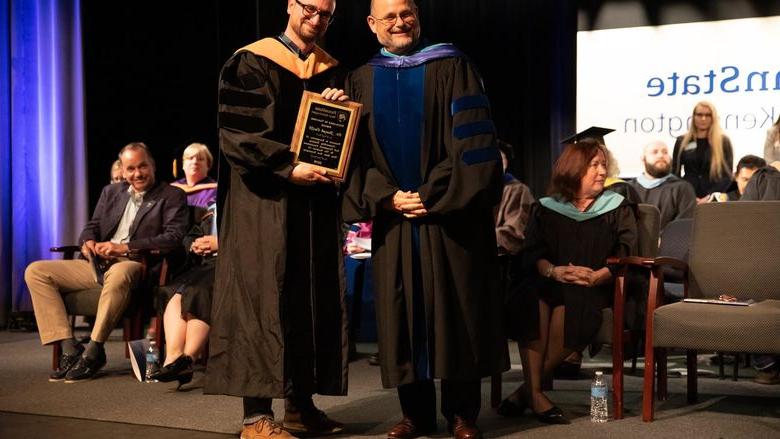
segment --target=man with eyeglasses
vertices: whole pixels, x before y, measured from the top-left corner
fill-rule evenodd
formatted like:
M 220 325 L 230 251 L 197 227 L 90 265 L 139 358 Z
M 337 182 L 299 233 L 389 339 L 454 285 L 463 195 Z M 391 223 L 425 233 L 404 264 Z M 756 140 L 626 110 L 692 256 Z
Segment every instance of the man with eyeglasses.
M 433 378 L 441 378 L 441 410 L 448 422 L 448 429 L 458 439 L 481 438 L 476 422 L 480 407 L 480 378 L 505 371 L 508 364 L 507 346 L 503 331 L 493 207 L 500 201 L 503 185 L 500 154 L 496 144 L 495 129 L 480 76 L 465 56 L 451 44 L 432 44 L 422 39 L 417 7 L 413 0 L 373 0 L 367 22 L 382 47 L 374 58 L 350 74 L 346 92 L 363 104 L 364 116 L 357 139 L 354 164 L 343 206 L 344 221 L 351 222 L 374 220 L 372 255 L 382 383 L 386 387 L 397 387 L 404 418 L 387 433 L 390 438 L 411 438 L 436 433 L 436 396 Z
M 327 417 L 312 402 L 312 394 L 346 395 L 348 346 L 344 303 L 340 229 L 338 221 L 338 191 L 333 181 L 319 168 L 304 164 L 294 164 L 290 146 L 303 90 L 315 91 L 332 100 L 346 100 L 343 90 L 334 88 L 344 80 L 336 67 L 338 63 L 315 43 L 324 35 L 333 17 L 336 0 L 287 0 L 288 25 L 283 33 L 275 37 L 262 39 L 238 50 L 222 69 L 219 85 L 219 126 L 221 157 L 219 165 L 220 215 L 220 251 L 215 276 L 206 393 L 243 396 L 244 415 L 242 439 L 272 438 L 287 439 L 298 433 L 317 436 L 342 432 L 343 425 Z M 276 423 L 271 408 L 272 398 L 285 397 L 284 423 Z

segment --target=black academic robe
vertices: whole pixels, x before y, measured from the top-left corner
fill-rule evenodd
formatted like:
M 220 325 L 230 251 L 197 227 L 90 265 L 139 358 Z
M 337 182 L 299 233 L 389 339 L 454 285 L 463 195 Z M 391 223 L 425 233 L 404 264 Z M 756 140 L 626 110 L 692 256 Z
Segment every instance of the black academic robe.
M 208 369 L 205 392 L 251 397 L 284 397 L 285 376 L 294 372 L 296 393 L 345 394 L 347 385 L 347 325 L 343 294 L 345 288 L 342 265 L 337 191 L 334 185 L 297 186 L 286 181 L 293 167 L 289 147 L 303 90 L 319 91 L 339 83 L 328 63 L 336 62 L 318 48 L 304 63 L 289 55 L 278 41 L 266 39 L 240 50 L 222 68 L 219 85 L 219 127 L 220 143 L 219 182 L 220 200 L 219 251 L 213 297 Z M 294 72 L 269 57 L 265 52 L 273 52 L 298 71 Z
M 514 286 L 512 308 L 515 313 L 514 324 L 509 326 L 510 332 L 523 343 L 539 339 L 539 322 L 538 301 L 541 296 L 562 297 L 565 308 L 564 335 L 564 346 L 575 351 L 580 351 L 591 343 L 602 323 L 602 309 L 612 304 L 614 282 L 592 287 L 557 282 L 539 275 L 536 265 L 538 260 L 545 259 L 557 266 L 570 264 L 598 269 L 606 266 L 606 259 L 611 256 L 623 257 L 635 254 L 637 242 L 636 206 L 625 199 L 620 206 L 594 218 L 583 221 L 577 221 L 536 203 L 532 208 L 523 251 L 523 269 L 525 276 L 520 284 Z M 609 267 L 614 277 L 616 267 Z
M 501 314 L 502 299 L 499 282 L 493 211 L 502 194 L 501 164 L 492 129 L 479 134 L 459 132 L 474 123 L 483 127 L 493 127 L 479 74 L 463 56 L 454 56 L 427 61 L 416 85 L 422 87 L 421 106 L 412 108 L 399 105 L 397 114 L 388 114 L 382 106 L 391 102 L 375 103 L 375 76 L 408 78 L 402 68 L 363 65 L 350 75 L 346 93 L 364 105 L 352 171 L 344 205 L 345 220 L 351 222 L 373 219 L 372 244 L 375 294 L 382 381 L 385 387 L 393 387 L 432 377 L 459 380 L 473 380 L 503 371 L 508 367 L 507 345 L 503 333 Z M 410 220 L 381 206 L 401 188 L 418 192 L 429 214 L 425 218 Z M 400 147 L 411 154 L 399 159 L 399 151 L 384 151 L 390 142 L 387 136 L 380 138 L 381 124 L 390 125 L 404 118 L 409 125 L 419 126 L 420 133 L 395 133 L 408 139 Z M 413 350 L 423 343 L 426 350 L 430 376 L 421 376 Z M 405 82 L 397 90 L 397 102 L 405 102 L 413 92 Z M 416 111 L 420 112 L 421 121 L 407 118 Z M 408 186 L 408 181 L 418 181 L 418 187 Z M 388 154 L 397 166 L 394 174 Z M 423 306 L 415 308 L 422 297 Z
M 743 201 L 780 200 L 780 171 L 771 166 L 767 166 L 757 170 L 748 182 L 745 188 L 744 193 L 740 199 Z
M 638 202 L 642 203 L 655 205 L 660 210 L 660 228 L 662 231 L 666 224 L 674 220 L 684 218 L 692 218 L 694 210 L 696 206 L 696 195 L 692 186 L 687 182 L 672 174 L 663 184 L 651 189 L 646 189 L 634 179 L 628 182 L 635 190 L 639 197 Z

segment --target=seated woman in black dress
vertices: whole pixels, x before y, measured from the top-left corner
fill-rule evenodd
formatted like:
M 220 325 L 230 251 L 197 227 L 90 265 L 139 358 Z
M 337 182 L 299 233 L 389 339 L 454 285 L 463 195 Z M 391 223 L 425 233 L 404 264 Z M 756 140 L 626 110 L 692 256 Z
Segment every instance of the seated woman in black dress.
M 604 189 L 608 165 L 603 144 L 593 139 L 585 139 L 575 144 L 568 145 L 555 164 L 548 194 L 532 207 L 523 254 L 524 280 L 514 288 L 515 326 L 508 329 L 519 343 L 525 383 L 501 403 L 499 413 L 507 416 L 521 415 L 529 406 L 541 421 L 549 423 L 568 423 L 562 412 L 542 393 L 541 382 L 572 352 L 579 351 L 591 343 L 601 324 L 602 309 L 610 305 L 613 285 L 611 267 L 606 266 L 606 257 L 631 255 L 636 246 L 637 231 L 635 205 L 616 193 Z
M 184 246 L 189 249 L 188 258 L 185 268 L 169 282 L 175 287 L 167 289 L 170 295 L 166 297 L 161 297 L 161 304 L 164 308 L 163 320 L 166 344 L 166 362 L 152 378 L 162 382 L 178 381 L 180 386 L 192 380 L 192 364 L 199 356 L 208 338 L 213 285 L 218 242 L 216 234 L 214 209 L 213 205 L 202 217 L 200 223 L 193 227 L 184 240 Z

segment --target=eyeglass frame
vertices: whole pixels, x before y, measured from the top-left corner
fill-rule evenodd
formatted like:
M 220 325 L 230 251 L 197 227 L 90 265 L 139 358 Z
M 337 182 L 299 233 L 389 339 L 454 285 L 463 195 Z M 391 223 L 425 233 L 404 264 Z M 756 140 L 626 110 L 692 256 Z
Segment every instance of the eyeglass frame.
M 305 4 L 298 0 L 294 1 L 300 6 L 302 11 L 302 15 L 307 19 L 311 19 L 317 16 L 320 16 L 320 18 L 325 20 L 328 25 L 332 24 L 335 18 L 335 16 L 333 12 L 325 10 L 321 10 L 315 6 L 310 4 Z
M 415 20 L 411 22 L 417 21 L 417 13 L 416 9 L 408 11 L 408 15 L 404 18 L 406 11 L 403 12 L 399 15 L 395 15 L 392 17 L 379 18 L 372 15 L 368 15 L 374 20 L 382 24 L 386 27 L 390 27 L 394 26 L 398 19 L 400 18 L 403 23 L 410 24 L 407 20 L 408 18 L 412 18 Z

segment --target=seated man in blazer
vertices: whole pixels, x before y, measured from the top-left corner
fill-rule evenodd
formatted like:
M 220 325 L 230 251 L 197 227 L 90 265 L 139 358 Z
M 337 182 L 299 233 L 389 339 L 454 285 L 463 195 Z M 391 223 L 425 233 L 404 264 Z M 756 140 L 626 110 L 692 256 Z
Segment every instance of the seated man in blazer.
M 87 259 L 34 261 L 25 271 L 25 280 L 30 291 L 41 340 L 43 345 L 59 343 L 63 349 L 57 368 L 50 376 L 50 381 L 75 382 L 92 378 L 107 362 L 103 344 L 130 301 L 130 290 L 141 282 L 142 264 L 127 258 L 128 252 L 149 249 L 174 249 L 180 246 L 187 229 L 186 193 L 165 183 L 156 183 L 154 161 L 144 143 L 130 143 L 120 150 L 119 156 L 126 181 L 104 187 L 92 217 L 79 236 L 83 256 L 93 256 L 113 262 L 104 274 L 101 287 Z M 90 288 L 102 288 L 90 342 L 84 347 L 75 342 L 61 295 L 74 291 Z M 159 272 L 161 260 L 147 264 L 151 279 Z

